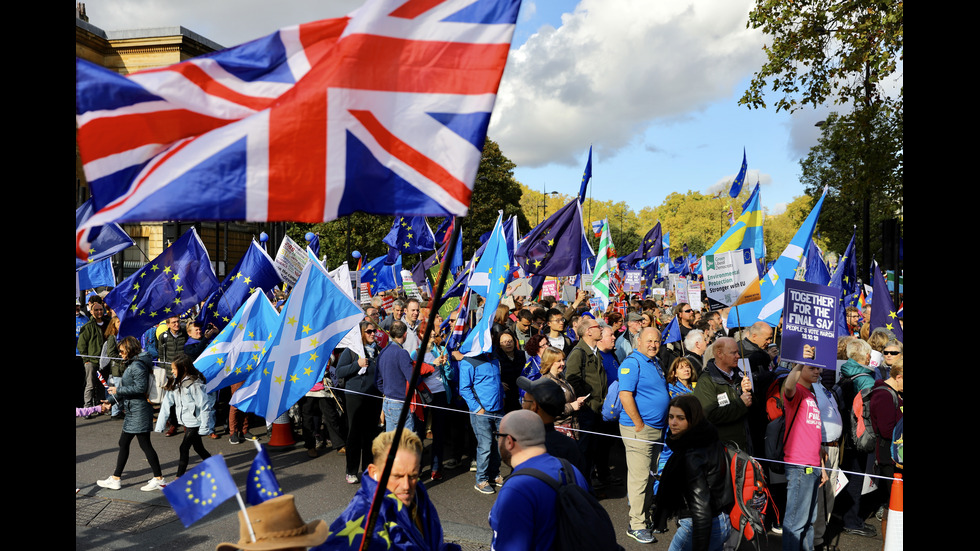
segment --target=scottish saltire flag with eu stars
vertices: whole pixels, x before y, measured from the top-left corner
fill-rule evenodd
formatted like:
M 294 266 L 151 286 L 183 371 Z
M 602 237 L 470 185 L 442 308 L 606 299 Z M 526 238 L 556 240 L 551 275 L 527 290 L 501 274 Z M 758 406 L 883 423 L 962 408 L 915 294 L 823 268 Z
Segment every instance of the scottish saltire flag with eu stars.
M 128 336 L 139 337 L 147 329 L 172 316 L 178 316 L 206 298 L 218 288 L 219 284 L 211 266 L 208 254 L 195 229 L 191 228 L 184 235 L 145 266 L 122 282 L 105 297 L 105 302 L 113 309 L 120 320 L 118 339 Z
M 252 241 L 245 253 L 238 263 L 228 274 L 218 289 L 209 297 L 197 318 L 205 327 L 209 324 L 213 324 L 219 329 L 223 329 L 252 293 L 268 291 L 283 282 L 271 258 L 256 242 Z
M 256 414 L 268 420 L 273 420 L 302 398 L 316 383 L 322 380 L 331 353 L 344 336 L 363 319 L 364 313 L 360 306 L 344 293 L 328 275 L 324 269 L 308 262 L 280 313 L 280 323 L 273 335 L 264 345 L 265 351 L 242 387 L 232 396 L 231 404 L 244 411 Z
M 485 297 L 484 314 L 473 329 L 468 333 L 460 346 L 460 352 L 466 356 L 475 356 L 492 351 L 491 328 L 494 322 L 494 313 L 511 279 L 513 267 L 508 252 L 505 233 L 503 229 L 501 212 L 494 227 L 493 232 L 482 255 L 477 263 L 469 280 L 469 289 Z M 571 201 L 577 206 L 577 200 Z
M 266 450 L 256 441 L 257 453 L 250 467 L 246 484 L 246 498 L 249 505 L 257 505 L 269 499 L 283 495 L 283 492 L 273 472 L 271 462 Z
M 764 321 L 772 327 L 777 325 L 783 310 L 786 279 L 793 279 L 805 253 L 805 249 L 811 239 L 826 196 L 826 187 L 817 201 L 808 216 L 798 229 L 791 241 L 760 281 L 761 300 L 736 306 L 732 308 L 729 314 L 727 327 L 749 326 L 757 321 Z
M 528 273 L 539 275 L 561 276 L 578 275 L 581 270 L 582 246 L 584 231 L 581 213 L 581 206 L 575 198 L 532 230 L 514 253 L 515 261 Z
M 96 212 L 76 233 L 76 257 L 86 259 L 90 229 L 112 222 L 158 220 L 225 220 L 325 222 L 360 210 L 367 213 L 442 216 L 467 213 L 489 121 L 514 31 L 521 0 L 370 0 L 347 17 L 296 25 L 242 45 L 166 67 L 122 75 L 76 59 L 76 117 L 79 153 L 95 200 Z
M 279 314 L 263 292 L 254 292 L 246 301 L 225 327 L 194 362 L 195 367 L 206 377 L 206 392 L 212 392 L 219 389 L 245 380 L 253 371 L 264 351 L 264 346 L 279 325 Z
M 232 496 L 236 495 L 238 491 L 222 454 L 216 454 L 189 470 L 174 482 L 163 487 L 163 493 L 186 528 L 202 518 Z

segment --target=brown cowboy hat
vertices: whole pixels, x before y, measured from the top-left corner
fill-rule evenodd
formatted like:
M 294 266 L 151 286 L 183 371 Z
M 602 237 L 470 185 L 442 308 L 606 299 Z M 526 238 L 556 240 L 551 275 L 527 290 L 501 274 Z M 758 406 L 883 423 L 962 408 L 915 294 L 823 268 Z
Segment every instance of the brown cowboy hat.
M 236 549 L 262 551 L 314 546 L 323 543 L 329 535 L 328 525 L 322 519 L 305 524 L 294 505 L 294 495 L 282 495 L 246 509 L 257 541 L 252 542 L 243 512 L 239 510 L 240 538 L 238 543 L 223 542 L 216 546 L 216 551 L 231 551 Z

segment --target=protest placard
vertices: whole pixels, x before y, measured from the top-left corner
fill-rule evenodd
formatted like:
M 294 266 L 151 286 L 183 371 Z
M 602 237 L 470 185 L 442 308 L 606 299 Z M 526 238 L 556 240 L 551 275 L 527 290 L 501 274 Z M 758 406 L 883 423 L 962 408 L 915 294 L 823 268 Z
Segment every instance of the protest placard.
M 541 291 L 541 296 L 544 297 L 549 296 L 558 298 L 558 281 L 553 278 L 549 278 L 543 283 Z
M 623 290 L 627 292 L 641 292 L 642 288 L 641 279 L 642 275 L 640 270 L 626 270 L 623 285 Z
M 827 369 L 836 369 L 837 351 L 836 324 L 839 305 L 839 290 L 826 286 L 795 280 L 787 280 L 784 299 L 783 322 L 783 333 L 781 347 L 781 356 L 783 360 L 795 363 L 818 366 Z
M 741 249 L 702 257 L 703 273 L 705 289 L 708 299 L 709 310 L 718 310 L 725 307 L 761 299 L 759 288 L 759 281 L 753 249 Z
M 274 261 L 276 268 L 284 282 L 291 286 L 295 285 L 308 261 L 308 257 L 305 248 L 301 247 L 286 235 L 281 244 Z

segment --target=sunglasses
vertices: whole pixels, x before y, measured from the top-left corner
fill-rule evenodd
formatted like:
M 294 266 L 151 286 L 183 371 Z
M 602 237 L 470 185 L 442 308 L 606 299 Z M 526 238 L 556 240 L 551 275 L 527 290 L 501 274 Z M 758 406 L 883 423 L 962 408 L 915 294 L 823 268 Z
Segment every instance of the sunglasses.
M 366 334 L 375 334 L 376 331 L 372 329 L 370 329 L 365 331 Z
M 898 351 L 889 351 L 887 350 L 882 352 L 883 355 L 887 355 L 889 356 L 894 355 L 898 355 L 902 353 Z

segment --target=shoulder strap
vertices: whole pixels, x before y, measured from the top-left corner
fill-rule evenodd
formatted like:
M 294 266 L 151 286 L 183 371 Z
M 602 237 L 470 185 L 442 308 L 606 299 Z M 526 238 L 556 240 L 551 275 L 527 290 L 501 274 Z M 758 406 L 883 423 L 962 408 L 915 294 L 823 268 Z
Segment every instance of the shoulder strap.
M 556 480 L 538 469 L 531 468 L 523 468 L 513 472 L 511 476 L 527 475 L 542 481 L 549 485 L 553 489 L 557 492 L 560 488 L 561 484 Z

